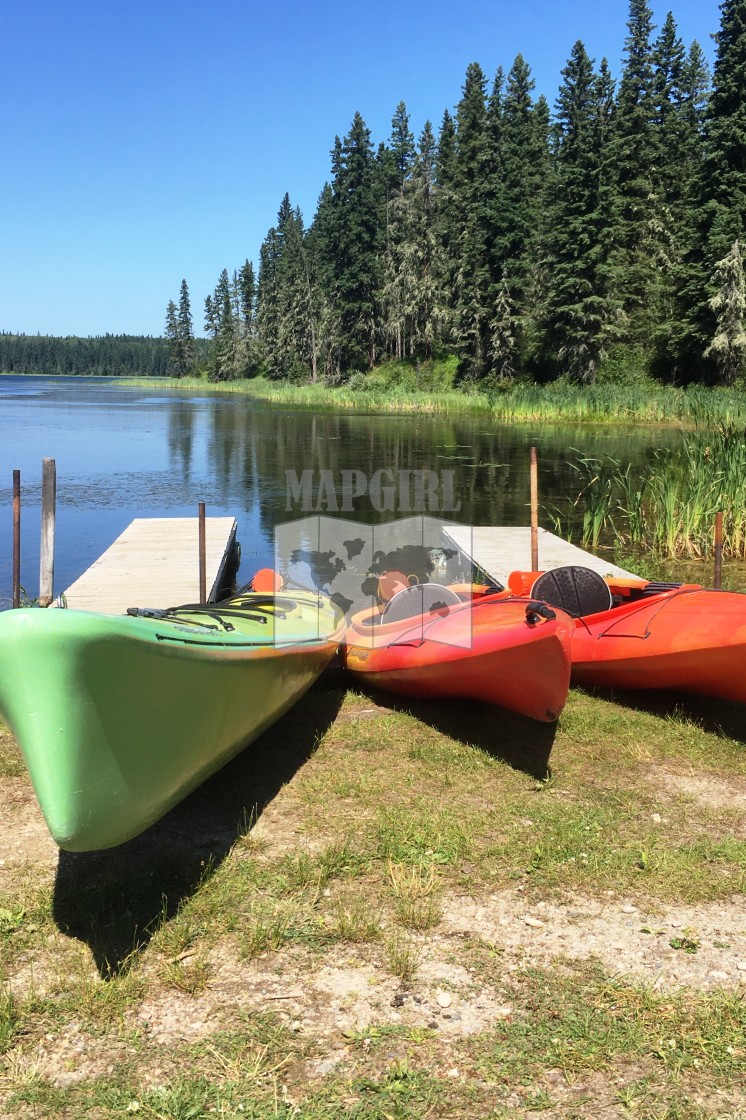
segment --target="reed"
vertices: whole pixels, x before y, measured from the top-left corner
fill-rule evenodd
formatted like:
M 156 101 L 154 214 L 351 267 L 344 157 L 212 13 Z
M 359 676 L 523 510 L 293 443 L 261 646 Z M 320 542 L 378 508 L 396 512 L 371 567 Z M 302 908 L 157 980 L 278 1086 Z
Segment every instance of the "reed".
M 558 529 L 570 538 L 577 533 L 578 511 L 583 514 L 579 536 L 584 547 L 597 548 L 602 536 L 627 553 L 642 549 L 665 559 L 703 559 L 710 556 L 713 546 L 713 528 L 716 512 L 724 511 L 723 555 L 735 559 L 746 560 L 746 429 L 737 425 L 720 424 L 711 430 L 698 429 L 685 435 L 676 449 L 658 449 L 649 463 L 636 473 L 611 457 L 590 459 L 576 452 L 573 464 L 581 484 L 577 497 L 563 517 L 559 510 L 550 513 Z
M 651 384 L 635 385 L 604 384 L 582 387 L 562 379 L 547 385 L 519 382 L 500 390 L 482 391 L 475 385 L 450 388 L 447 373 L 435 372 L 420 379 L 403 375 L 398 362 L 366 374 L 356 373 L 347 384 L 335 386 L 319 383 L 294 384 L 260 378 L 214 383 L 198 377 L 179 379 L 123 379 L 122 384 L 191 391 L 203 390 L 247 396 L 268 404 L 327 411 L 342 410 L 369 413 L 479 414 L 510 423 L 586 423 L 614 425 L 706 428 L 740 426 L 746 428 L 746 394 L 705 387 L 680 388 Z

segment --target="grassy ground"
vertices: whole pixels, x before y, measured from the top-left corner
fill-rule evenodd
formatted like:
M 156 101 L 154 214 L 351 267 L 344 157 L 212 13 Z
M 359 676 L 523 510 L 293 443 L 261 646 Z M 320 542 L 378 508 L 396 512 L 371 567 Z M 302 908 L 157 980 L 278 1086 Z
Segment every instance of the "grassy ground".
M 213 384 L 198 378 L 159 380 L 156 385 L 189 390 L 206 389 L 251 397 L 282 407 L 369 412 L 478 413 L 504 422 L 587 423 L 611 425 L 695 426 L 746 425 L 746 394 L 736 390 L 712 389 L 699 386 L 683 389 L 649 383 L 638 385 L 599 384 L 588 388 L 560 381 L 545 386 L 521 383 L 499 392 L 488 392 L 430 386 L 422 392 L 412 388 L 412 379 L 398 380 L 375 371 L 367 376 L 358 374 L 352 385 L 329 387 L 323 383 L 298 385 L 258 378 Z M 153 379 L 125 379 L 123 384 L 153 387 Z
M 332 675 L 256 744 L 140 839 L 108 853 L 60 854 L 46 834 L 11 735 L 0 731 L 0 769 L 5 797 L 0 828 L 0 1116 L 43 1120 L 137 1116 L 175 1120 L 227 1117 L 380 1120 L 393 1118 L 626 1117 L 684 1120 L 746 1117 L 746 987 L 746 710 L 661 697 L 602 697 L 574 691 L 556 729 L 472 705 L 395 705 L 382 697 L 357 694 Z

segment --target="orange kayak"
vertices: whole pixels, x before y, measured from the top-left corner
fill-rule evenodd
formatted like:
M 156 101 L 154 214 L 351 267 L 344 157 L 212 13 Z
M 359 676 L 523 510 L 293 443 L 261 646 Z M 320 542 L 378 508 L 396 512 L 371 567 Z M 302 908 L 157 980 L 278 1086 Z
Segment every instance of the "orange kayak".
M 746 703 L 746 594 L 707 590 L 696 584 L 658 584 L 640 580 L 617 581 L 584 574 L 580 585 L 572 573 L 587 573 L 588 569 L 557 569 L 543 574 L 516 572 L 509 577 L 509 586 L 516 594 L 527 592 L 575 615 L 571 649 L 573 685 L 626 689 L 669 689 Z M 598 580 L 606 584 L 606 609 L 599 609 L 593 595 L 603 596 Z M 591 605 L 590 614 L 582 611 L 583 599 Z
M 413 698 L 462 698 L 489 702 L 546 723 L 556 720 L 566 701 L 570 674 L 570 646 L 573 622 L 565 613 L 506 593 L 466 586 L 458 588 L 421 583 L 397 592 L 385 607 L 366 610 L 352 617 L 341 651 L 346 668 L 366 684 Z

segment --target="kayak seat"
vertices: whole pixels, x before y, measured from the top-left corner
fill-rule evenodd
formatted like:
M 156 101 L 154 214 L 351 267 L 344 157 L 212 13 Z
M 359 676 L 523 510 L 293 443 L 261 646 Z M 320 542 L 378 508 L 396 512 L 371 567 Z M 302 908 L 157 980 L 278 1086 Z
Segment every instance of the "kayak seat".
M 420 616 L 429 616 L 446 613 L 449 607 L 461 604 L 461 600 L 457 594 L 447 586 L 434 583 L 425 583 L 408 586 L 394 594 L 382 612 L 381 623 L 396 622 Z
M 612 605 L 612 596 L 608 585 L 600 574 L 586 567 L 577 565 L 567 565 L 548 570 L 538 577 L 532 586 L 530 594 L 532 599 L 538 599 L 562 610 L 574 617 L 581 617 L 610 609 Z

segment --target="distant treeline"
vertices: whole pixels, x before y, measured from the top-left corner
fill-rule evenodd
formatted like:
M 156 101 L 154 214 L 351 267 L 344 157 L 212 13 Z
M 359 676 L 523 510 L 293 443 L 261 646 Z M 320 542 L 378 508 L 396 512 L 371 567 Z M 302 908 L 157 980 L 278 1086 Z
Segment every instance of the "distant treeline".
M 91 337 L 67 336 L 63 337 L 17 334 L 2 332 L 0 336 L 0 372 L 20 374 L 120 376 L 167 376 L 173 371 L 166 339 L 146 336 L 110 335 Z
M 735 383 L 746 377 L 744 250 L 746 246 L 746 0 L 723 0 L 712 76 L 700 45 L 683 43 L 672 14 L 656 29 L 648 0 L 631 0 L 619 79 L 604 58 L 597 65 L 579 39 L 570 53 L 553 107 L 535 91 L 529 63 L 519 54 L 507 74 L 500 68 L 491 82 L 477 63 L 469 65 L 455 113 L 445 110 L 437 130 L 427 121 L 416 139 L 403 101 L 396 107 L 389 139 L 376 147 L 360 112 L 331 150 L 331 172 L 310 225 L 286 193 L 275 224 L 262 243 L 257 274 L 248 260 L 231 274 L 225 269 L 205 305 L 205 329 L 211 341 L 208 369 L 217 381 L 254 375 L 338 383 L 390 359 L 423 365 L 449 354 L 458 357 L 458 379 L 497 388 L 523 378 L 545 381 L 564 375 L 580 383 L 650 375 L 676 383 Z M 179 303 L 169 303 L 166 329 L 176 370 L 187 374 L 195 365 L 188 291 L 183 281 Z

